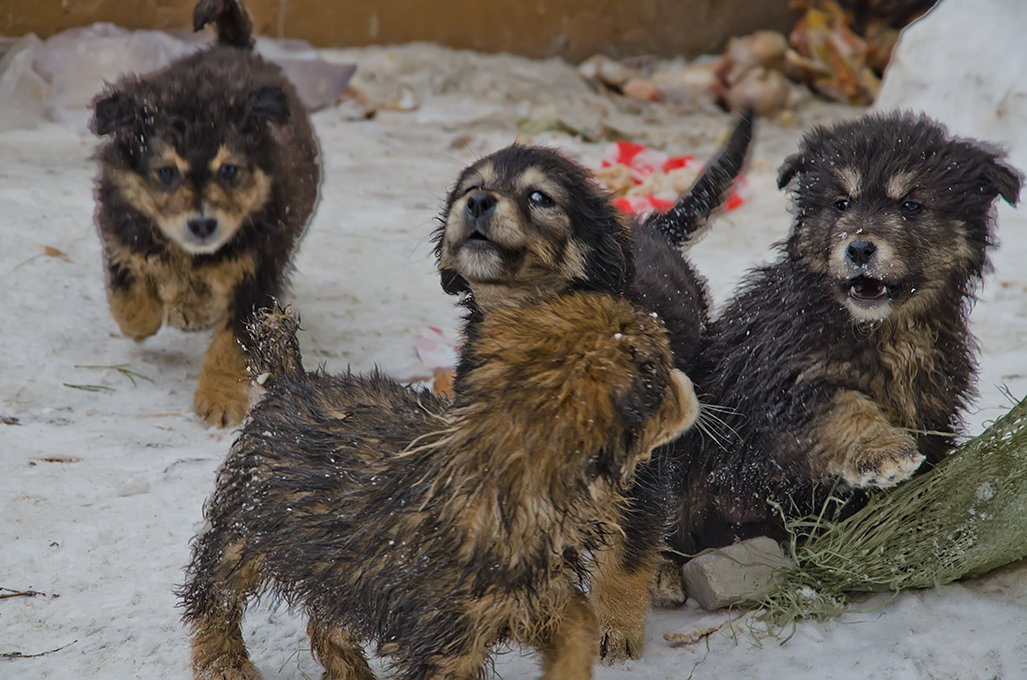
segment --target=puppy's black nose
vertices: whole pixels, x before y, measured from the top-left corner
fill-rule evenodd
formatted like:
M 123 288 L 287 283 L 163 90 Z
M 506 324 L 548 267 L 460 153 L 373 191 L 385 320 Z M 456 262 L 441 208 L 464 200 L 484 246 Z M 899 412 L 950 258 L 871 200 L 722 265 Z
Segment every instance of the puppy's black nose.
M 474 192 L 467 197 L 466 210 L 468 215 L 473 218 L 479 218 L 493 210 L 497 202 L 496 198 L 491 194 L 483 192 Z
M 191 233 L 200 238 L 207 238 L 217 229 L 217 220 L 212 218 L 200 218 L 198 219 L 190 219 L 187 223 L 188 228 Z
M 848 246 L 847 253 L 849 259 L 858 266 L 862 266 L 868 264 L 871 258 L 877 250 L 876 246 L 872 243 L 868 241 L 854 241 Z

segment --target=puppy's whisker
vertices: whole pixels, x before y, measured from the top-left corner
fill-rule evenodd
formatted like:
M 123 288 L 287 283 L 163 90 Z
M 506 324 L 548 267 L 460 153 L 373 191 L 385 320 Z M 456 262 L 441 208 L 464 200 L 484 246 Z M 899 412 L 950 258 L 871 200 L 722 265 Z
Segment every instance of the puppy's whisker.
M 722 419 L 711 413 L 705 413 L 701 410 L 695 426 L 722 450 L 727 450 L 726 443 L 739 437 L 737 431 Z

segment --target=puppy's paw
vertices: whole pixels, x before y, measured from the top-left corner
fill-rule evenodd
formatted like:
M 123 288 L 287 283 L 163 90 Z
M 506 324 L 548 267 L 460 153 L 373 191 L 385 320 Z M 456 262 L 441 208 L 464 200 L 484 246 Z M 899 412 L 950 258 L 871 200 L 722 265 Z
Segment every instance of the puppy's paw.
M 118 324 L 122 333 L 138 342 L 156 333 L 162 325 L 164 312 L 162 303 L 155 298 L 142 294 L 112 294 L 109 301 L 109 306 L 112 316 Z
M 194 408 L 197 415 L 208 425 L 219 427 L 233 427 L 239 425 L 249 410 L 250 402 L 250 384 L 246 381 L 240 381 L 233 377 L 222 376 L 222 380 L 206 379 L 202 376 L 194 396 Z
M 673 560 L 662 558 L 657 566 L 654 579 L 650 587 L 652 605 L 663 608 L 669 608 L 678 607 L 684 604 L 686 600 L 681 572 Z
M 194 680 L 261 680 L 261 675 L 248 659 L 239 659 L 234 657 L 227 660 L 223 659 L 201 667 L 194 664 L 193 671 Z
M 849 457 L 842 472 L 842 479 L 851 486 L 862 488 L 868 487 L 887 488 L 892 487 L 910 477 L 920 467 L 925 457 L 919 453 L 915 440 L 906 432 L 893 428 L 882 427 L 862 438 Z
M 644 626 L 627 629 L 622 627 L 601 625 L 600 632 L 600 660 L 605 664 L 609 665 L 616 661 L 622 661 L 630 659 L 638 659 L 641 655 L 644 645 Z

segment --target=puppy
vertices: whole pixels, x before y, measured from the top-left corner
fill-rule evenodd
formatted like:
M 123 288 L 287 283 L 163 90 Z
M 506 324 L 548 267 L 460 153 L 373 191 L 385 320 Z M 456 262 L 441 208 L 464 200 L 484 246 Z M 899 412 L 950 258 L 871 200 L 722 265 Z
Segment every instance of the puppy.
M 360 643 L 374 640 L 379 653 L 390 656 L 398 678 L 483 678 L 491 649 L 502 640 L 531 644 L 542 652 L 545 679 L 589 678 L 599 644 L 595 618 L 578 586 L 586 554 L 619 530 L 616 508 L 637 466 L 653 448 L 678 436 L 695 418 L 698 406 L 687 377 L 673 369 L 663 323 L 606 294 L 581 292 L 544 302 L 511 305 L 484 313 L 477 338 L 461 350 L 473 356 L 453 406 L 428 392 L 409 390 L 386 378 L 304 374 L 296 348 L 294 319 L 277 312 L 261 317 L 251 331 L 253 372 L 269 392 L 255 407 L 219 474 L 216 491 L 205 508 L 210 529 L 197 539 L 186 585 L 180 591 L 192 637 L 195 678 L 256 678 L 240 633 L 240 619 L 249 597 L 270 593 L 307 613 L 313 648 L 329 679 L 373 678 Z
M 820 508 L 834 483 L 860 490 L 891 487 L 949 453 L 962 409 L 973 393 L 976 348 L 966 319 L 994 243 L 992 202 L 999 196 L 1012 205 L 1018 200 L 1021 178 L 995 151 L 975 141 L 950 138 L 942 127 L 924 116 L 896 112 L 871 115 L 807 133 L 799 149 L 780 167 L 779 187 L 794 187 L 795 222 L 776 262 L 752 270 L 709 330 L 695 378 L 703 395 L 725 409 L 725 442 L 688 435 L 678 445 L 681 457 L 694 463 L 684 467 L 681 521 L 674 547 L 689 554 L 762 533 L 781 537 L 781 515 L 802 516 Z
M 622 215 L 585 169 L 549 148 L 512 145 L 474 163 L 463 172 L 448 197 L 434 242 L 444 291 L 462 296 L 467 312 L 464 332 L 469 342 L 477 342 L 483 313 L 533 300 L 550 300 L 579 291 L 599 291 L 628 301 L 638 310 L 659 316 L 667 326 L 676 367 L 688 373 L 694 363 L 700 335 L 706 327 L 709 302 L 704 282 L 678 250 L 692 241 L 727 194 L 744 161 L 752 130 L 752 116 L 742 116 L 723 151 L 672 210 L 636 225 Z M 649 592 L 672 516 L 670 459 L 657 451 L 652 462 L 641 466 L 620 518 L 625 532 L 597 555 L 598 563 L 592 574 L 590 597 L 601 626 L 601 654 L 604 659 L 637 658 L 642 651 Z M 463 389 L 464 376 L 474 370 L 474 353 L 464 355 L 453 383 L 458 396 Z
M 195 411 L 206 423 L 225 427 L 240 423 L 249 406 L 249 386 L 239 340 L 246 340 L 245 322 L 255 308 L 282 294 L 291 257 L 316 203 L 319 179 L 318 149 L 308 118 L 294 90 L 277 67 L 254 54 L 250 19 L 236 0 L 200 0 L 194 11 L 196 31 L 212 21 L 217 25 L 218 43 L 151 75 L 126 77 L 107 88 L 95 101 L 92 131 L 106 138 L 99 150 L 96 223 L 103 246 L 109 308 L 122 333 L 138 341 L 156 333 L 163 324 L 184 330 L 214 329 L 214 338 L 206 354 L 194 398 Z

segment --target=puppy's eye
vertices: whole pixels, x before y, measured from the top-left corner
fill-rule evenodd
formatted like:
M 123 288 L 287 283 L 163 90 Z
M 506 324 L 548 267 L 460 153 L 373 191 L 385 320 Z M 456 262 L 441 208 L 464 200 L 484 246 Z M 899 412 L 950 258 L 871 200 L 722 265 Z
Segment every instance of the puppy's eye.
M 844 212 L 850 207 L 850 203 L 849 199 L 839 199 L 834 202 L 833 206 L 837 212 Z
M 552 198 L 543 192 L 538 190 L 533 190 L 528 196 L 528 201 L 533 207 L 546 208 L 553 207 L 555 203 Z
M 230 182 L 236 178 L 238 170 L 238 166 L 231 164 L 226 164 L 219 167 L 218 174 L 219 178 L 223 181 Z
M 905 201 L 901 206 L 901 211 L 908 214 L 918 213 L 922 208 L 921 204 L 914 201 Z
M 164 166 L 157 169 L 156 172 L 158 179 L 165 185 L 170 186 L 176 183 L 180 178 L 180 174 L 178 168 L 175 166 Z

